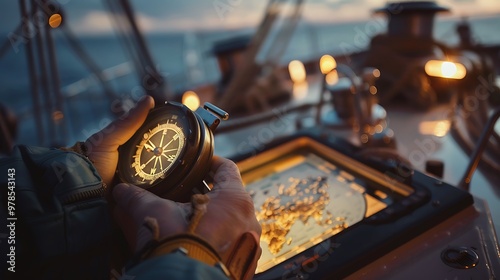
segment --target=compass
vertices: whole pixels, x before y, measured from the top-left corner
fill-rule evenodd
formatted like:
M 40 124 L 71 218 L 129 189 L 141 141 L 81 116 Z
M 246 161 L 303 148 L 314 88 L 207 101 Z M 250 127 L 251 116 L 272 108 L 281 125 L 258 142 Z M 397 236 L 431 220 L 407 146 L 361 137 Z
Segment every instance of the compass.
M 117 170 L 119 181 L 133 184 L 148 190 L 162 197 L 177 201 L 188 201 L 193 193 L 204 193 L 209 190 L 203 180 L 209 170 L 214 148 L 214 140 L 213 133 L 222 119 L 226 120 L 229 114 L 208 102 L 194 112 L 182 104 L 175 102 L 166 102 L 150 111 L 144 123 L 129 140 L 119 148 L 119 161 Z

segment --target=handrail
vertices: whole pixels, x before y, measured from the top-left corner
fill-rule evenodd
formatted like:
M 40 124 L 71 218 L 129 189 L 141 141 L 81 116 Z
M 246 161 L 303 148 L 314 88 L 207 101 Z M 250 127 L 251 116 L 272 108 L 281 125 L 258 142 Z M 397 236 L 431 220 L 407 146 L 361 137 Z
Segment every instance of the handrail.
M 471 159 L 460 182 L 458 187 L 464 190 L 469 191 L 470 187 L 470 183 L 480 161 L 483 153 L 488 143 L 489 139 L 494 131 L 494 127 L 497 121 L 500 117 L 500 108 L 497 108 L 489 119 L 484 128 L 482 132 L 478 142 L 471 156 Z

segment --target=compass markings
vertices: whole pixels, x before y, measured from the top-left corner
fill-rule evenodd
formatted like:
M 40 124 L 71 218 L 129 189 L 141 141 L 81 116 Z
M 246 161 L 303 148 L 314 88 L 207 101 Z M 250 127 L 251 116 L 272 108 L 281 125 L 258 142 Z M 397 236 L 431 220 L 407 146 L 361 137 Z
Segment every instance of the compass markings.
M 146 143 L 145 145 L 144 143 L 144 146 L 148 152 L 153 152 L 155 148 L 154 145 L 152 146 Z
M 167 161 L 172 162 L 175 160 L 176 156 L 176 155 L 171 154 L 169 155 L 165 155 L 163 153 L 163 157 L 164 156 L 167 158 Z
M 185 138 L 182 130 L 174 120 L 178 118 L 172 118 L 165 123 L 156 125 L 143 134 L 144 138 L 137 147 L 136 155 L 133 155 L 134 162 L 131 166 L 136 171 L 135 175 L 141 178 L 143 182 L 146 181 L 155 180 L 169 169 L 178 157 L 184 146 Z

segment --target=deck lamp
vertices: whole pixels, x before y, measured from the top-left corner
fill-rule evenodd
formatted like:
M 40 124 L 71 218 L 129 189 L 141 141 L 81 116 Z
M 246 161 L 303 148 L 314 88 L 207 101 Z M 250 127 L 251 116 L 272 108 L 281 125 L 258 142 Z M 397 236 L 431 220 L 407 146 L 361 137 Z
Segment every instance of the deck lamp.
M 304 65 L 301 61 L 297 60 L 294 60 L 289 63 L 288 68 L 291 80 L 295 83 L 300 83 L 305 82 L 307 74 Z
M 463 64 L 449 61 L 433 60 L 428 60 L 425 65 L 425 71 L 427 75 L 434 77 L 438 77 L 452 79 L 463 79 L 466 75 L 466 69 Z

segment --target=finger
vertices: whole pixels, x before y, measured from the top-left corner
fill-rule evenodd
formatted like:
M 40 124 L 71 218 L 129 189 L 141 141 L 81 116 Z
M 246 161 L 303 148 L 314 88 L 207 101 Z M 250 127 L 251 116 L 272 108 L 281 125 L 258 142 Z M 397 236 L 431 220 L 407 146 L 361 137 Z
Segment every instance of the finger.
M 113 196 L 116 202 L 117 207 L 114 208 L 114 214 L 123 231 L 128 242 L 133 250 L 137 250 L 143 247 L 147 242 L 153 238 L 153 233 L 149 228 L 145 227 L 145 219 L 148 215 L 149 205 L 159 198 L 155 195 L 144 189 L 128 184 L 118 184 L 113 189 Z
M 124 212 L 130 214 L 130 216 L 139 218 L 138 220 L 134 219 L 137 223 L 142 223 L 143 218 L 147 215 L 149 209 L 148 205 L 153 203 L 160 198 L 154 194 L 142 188 L 129 184 L 122 183 L 115 186 L 112 191 L 113 197 L 116 203 L 116 206 L 120 208 Z
M 144 246 L 153 236 L 151 229 L 145 226 L 145 218 L 149 217 L 157 220 L 158 227 L 160 237 L 165 237 L 169 235 L 180 233 L 185 231 L 187 226 L 187 219 L 186 206 L 172 201 L 161 198 L 146 190 L 130 184 L 117 184 L 112 191 L 116 205 L 115 209 L 118 216 L 125 216 L 125 218 L 134 221 L 127 225 L 133 224 L 132 228 L 121 228 L 125 232 L 134 232 L 128 234 L 132 237 L 128 239 L 132 247 L 138 250 Z M 130 242 L 130 239 L 134 239 L 136 243 Z M 136 236 L 135 239 L 131 236 Z
M 150 96 L 144 96 L 130 111 L 118 119 L 111 123 L 105 128 L 101 131 L 110 132 L 103 138 L 100 146 L 107 148 L 114 151 L 121 145 L 128 141 L 144 122 L 149 112 L 154 106 L 154 99 Z M 94 135 L 90 137 L 91 140 L 94 136 L 100 138 L 102 135 Z
M 211 170 L 214 174 L 213 179 L 214 189 L 228 189 L 243 190 L 243 184 L 241 179 L 240 172 L 236 164 L 230 160 L 218 156 L 214 156 L 212 163 Z
M 213 190 L 207 194 L 213 202 L 209 207 L 213 206 L 216 201 L 224 201 L 224 203 L 217 206 L 230 211 L 237 209 L 239 213 L 245 217 L 254 217 L 254 207 L 252 199 L 249 193 L 245 191 L 238 167 L 235 163 L 230 160 L 220 157 L 214 156 L 212 166 L 212 171 L 215 173 L 213 177 Z

